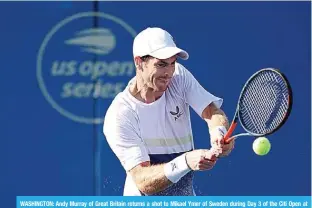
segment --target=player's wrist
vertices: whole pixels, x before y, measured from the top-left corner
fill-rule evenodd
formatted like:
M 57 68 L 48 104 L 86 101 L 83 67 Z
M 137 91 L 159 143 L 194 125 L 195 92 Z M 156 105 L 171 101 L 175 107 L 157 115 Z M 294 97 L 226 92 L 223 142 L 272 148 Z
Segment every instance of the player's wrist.
M 173 183 L 176 183 L 184 176 L 189 172 L 191 171 L 191 170 L 187 163 L 186 158 L 186 154 L 184 154 L 180 156 L 165 164 L 164 167 L 164 173 L 167 178 Z
M 219 156 L 220 157 L 224 157 L 228 156 L 231 152 L 233 150 L 229 150 L 225 151 L 222 151 Z
M 216 127 L 212 127 L 211 131 L 210 129 L 210 134 L 213 135 L 220 135 L 224 136 L 227 132 L 227 128 L 224 126 L 214 126 Z
M 217 145 L 218 142 L 219 144 L 219 140 L 220 140 L 224 137 L 227 132 L 227 130 L 225 126 L 215 126 L 211 128 L 210 127 L 209 132 L 211 141 L 211 145 Z

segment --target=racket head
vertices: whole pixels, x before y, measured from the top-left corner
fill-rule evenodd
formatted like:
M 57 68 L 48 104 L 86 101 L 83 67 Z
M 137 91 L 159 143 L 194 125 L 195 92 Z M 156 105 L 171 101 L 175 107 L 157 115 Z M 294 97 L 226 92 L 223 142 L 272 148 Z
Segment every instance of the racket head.
M 277 69 L 271 68 L 266 68 L 261 70 L 260 70 L 250 77 L 247 82 L 246 82 L 240 95 L 237 107 L 237 116 L 243 129 L 251 135 L 256 136 L 265 136 L 273 133 L 282 127 L 288 118 L 291 112 L 293 100 L 291 86 L 286 76 Z

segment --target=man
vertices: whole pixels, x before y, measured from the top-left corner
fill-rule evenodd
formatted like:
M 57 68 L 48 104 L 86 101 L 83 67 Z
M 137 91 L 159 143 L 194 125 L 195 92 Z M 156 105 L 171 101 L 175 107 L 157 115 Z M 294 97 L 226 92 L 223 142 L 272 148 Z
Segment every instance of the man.
M 226 116 L 220 108 L 223 100 L 206 91 L 186 68 L 177 62 L 177 58 L 188 59 L 188 53 L 176 46 L 170 34 L 161 28 L 147 28 L 136 36 L 133 43 L 133 53 L 136 70 L 136 75 L 129 83 L 125 90 L 117 95 L 108 109 L 105 118 L 103 131 L 109 145 L 120 161 L 127 173 L 124 190 L 124 195 L 128 196 L 143 195 L 195 195 L 193 188 L 193 177 L 194 171 L 211 170 L 219 157 L 229 155 L 235 143 L 225 144 L 222 139 L 229 125 Z M 207 122 L 210 134 L 212 149 L 194 150 L 190 118 L 189 105 Z

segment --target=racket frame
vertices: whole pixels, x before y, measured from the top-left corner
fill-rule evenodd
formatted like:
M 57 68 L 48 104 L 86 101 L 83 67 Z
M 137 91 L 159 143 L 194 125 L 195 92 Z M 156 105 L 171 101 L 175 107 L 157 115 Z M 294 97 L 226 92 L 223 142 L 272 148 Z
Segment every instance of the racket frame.
M 293 100 L 293 96 L 292 89 L 290 85 L 289 81 L 286 77 L 280 70 L 273 68 L 265 68 L 258 71 L 251 76 L 246 82 L 239 96 L 239 97 L 234 117 L 228 130 L 224 137 L 225 144 L 226 143 L 228 143 L 240 136 L 253 136 L 257 137 L 269 135 L 275 132 L 282 127 L 288 118 L 291 112 L 292 108 Z M 248 131 L 242 123 L 240 117 L 239 112 L 240 106 L 239 106 L 241 98 L 246 89 L 246 86 L 260 73 L 264 71 L 273 71 L 274 73 L 278 73 L 283 80 L 286 84 L 288 91 L 288 108 L 286 113 L 280 124 L 275 128 L 271 131 L 263 134 L 258 134 Z M 248 133 L 243 133 L 237 134 L 233 136 L 232 135 L 237 126 L 238 122 L 238 119 L 241 125 L 241 127 Z

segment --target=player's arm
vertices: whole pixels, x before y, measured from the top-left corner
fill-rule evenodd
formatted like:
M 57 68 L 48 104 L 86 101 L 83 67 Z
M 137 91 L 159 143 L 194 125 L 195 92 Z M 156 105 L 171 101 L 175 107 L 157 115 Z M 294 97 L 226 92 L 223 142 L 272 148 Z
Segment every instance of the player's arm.
M 161 191 L 167 188 L 174 183 L 176 183 L 185 175 L 192 170 L 210 170 L 214 166 L 216 162 L 216 158 L 214 154 L 210 151 L 206 150 L 195 150 L 184 154 L 178 157 L 167 163 L 160 164 L 156 165 L 151 165 L 150 162 L 144 162 L 136 166 L 129 171 L 136 185 L 141 192 L 145 194 L 150 195 Z
M 229 123 L 224 111 L 219 108 L 212 102 L 203 110 L 202 114 L 202 118 L 207 122 L 209 129 L 210 130 L 217 128 L 218 126 L 222 126 L 226 129 L 230 128 L 229 127 Z
M 224 112 L 220 108 L 222 104 L 222 99 L 217 97 L 205 90 L 195 78 L 188 70 L 181 66 L 180 69 L 180 73 L 182 78 L 185 91 L 185 98 L 187 103 L 194 109 L 196 113 L 200 116 L 207 122 L 210 134 L 211 142 L 212 147 L 221 148 L 222 152 L 221 151 L 221 156 L 227 155 L 233 147 L 234 143 L 232 143 L 229 145 L 223 145 L 223 136 L 226 132 L 229 126 L 227 118 Z
M 143 193 L 149 195 L 159 192 L 165 189 L 171 185 L 173 183 L 165 176 L 164 169 L 165 164 L 153 165 L 151 166 L 149 160 L 148 162 L 144 162 L 138 165 L 129 171 L 138 189 Z
M 204 110 L 202 113 L 202 117 L 207 123 L 210 135 L 211 141 L 211 145 L 216 147 L 220 147 L 222 148 L 222 152 L 220 156 L 225 156 L 229 154 L 233 148 L 234 146 L 234 141 L 229 144 L 224 144 L 223 137 L 229 127 L 229 123 L 227 117 L 224 112 L 224 111 L 217 107 L 214 103 L 210 103 Z

